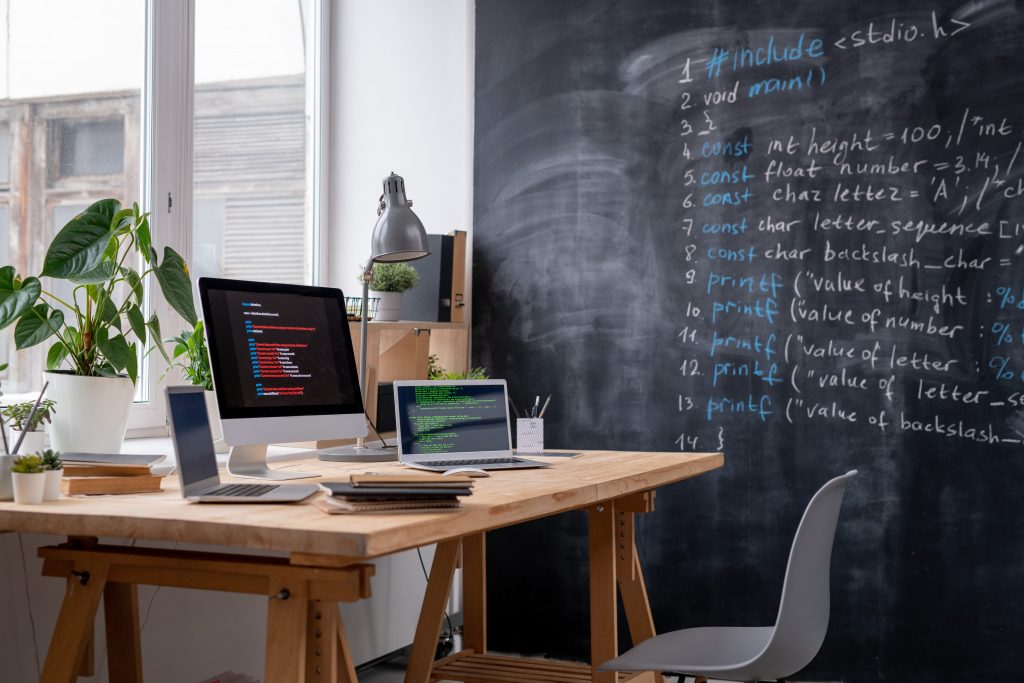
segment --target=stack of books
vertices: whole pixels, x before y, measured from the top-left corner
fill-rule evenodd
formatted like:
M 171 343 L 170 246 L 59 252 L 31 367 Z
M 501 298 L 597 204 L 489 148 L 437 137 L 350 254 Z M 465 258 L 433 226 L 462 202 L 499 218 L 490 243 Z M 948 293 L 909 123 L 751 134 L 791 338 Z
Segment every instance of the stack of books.
M 165 459 L 165 455 L 103 454 L 66 452 L 61 454 L 64 465 L 64 475 L 61 481 L 61 492 L 66 495 L 143 493 L 160 491 L 163 477 L 166 473 L 154 474 L 152 467 Z
M 347 514 L 365 512 L 424 511 L 453 510 L 461 507 L 460 497 L 471 495 L 473 483 L 471 478 L 428 473 L 388 474 L 352 474 L 349 482 L 324 482 L 319 485 L 329 494 L 324 498 L 314 501 L 314 505 L 327 514 Z

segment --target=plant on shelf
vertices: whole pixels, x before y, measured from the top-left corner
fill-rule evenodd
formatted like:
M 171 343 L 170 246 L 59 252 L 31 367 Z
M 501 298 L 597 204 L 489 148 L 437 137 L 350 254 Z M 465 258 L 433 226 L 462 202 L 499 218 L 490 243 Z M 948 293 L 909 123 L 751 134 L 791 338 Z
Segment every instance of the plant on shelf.
M 476 367 L 472 368 L 466 372 L 447 370 L 440 366 L 438 355 L 431 354 L 428 359 L 428 379 L 433 380 L 459 380 L 464 379 L 475 380 L 490 379 L 486 369 L 482 367 Z
M 40 276 L 18 276 L 13 266 L 0 267 L 0 329 L 13 324 L 16 349 L 25 349 L 56 337 L 47 354 L 47 367 L 53 371 L 66 364 L 76 376 L 116 376 L 123 372 L 134 382 L 138 375 L 139 344 L 145 345 L 148 338 L 166 355 L 159 343 L 159 321 L 155 313 L 145 320 L 143 278 L 153 273 L 167 302 L 193 325 L 197 321 L 186 262 L 170 247 L 165 247 L 162 261 L 152 243 L 148 213 L 141 213 L 137 204 L 125 209 L 117 199 L 106 199 L 96 202 L 68 222 L 55 236 L 45 255 Z M 66 301 L 44 287 L 40 277 L 71 281 L 74 289 Z M 145 268 L 140 274 L 134 266 L 139 257 Z
M 417 285 L 419 278 L 419 274 L 412 266 L 402 262 L 388 262 L 386 263 L 376 263 L 373 267 L 372 275 L 369 284 L 369 289 L 377 293 L 379 299 L 375 319 L 379 321 L 391 321 L 398 320 L 401 310 L 401 293 Z
M 40 401 L 39 405 L 34 414 L 32 413 L 35 402 L 31 401 L 21 402 L 9 405 L 0 410 L 0 414 L 12 429 L 31 432 L 38 431 L 42 425 L 51 422 L 52 414 L 56 412 L 55 408 L 56 402 L 51 399 L 45 399 Z M 32 414 L 31 422 L 29 422 L 29 415 Z
M 40 504 L 44 498 L 46 479 L 46 471 L 42 456 L 34 454 L 13 457 L 11 468 L 14 499 L 17 504 Z
M 203 321 L 197 321 L 192 330 L 183 330 L 180 334 L 165 341 L 174 345 L 171 352 L 172 366 L 179 368 L 190 383 L 195 386 L 201 386 L 207 391 L 213 391 L 213 385 L 208 352 L 204 335 Z
M 374 291 L 401 293 L 413 287 L 418 283 L 419 277 L 418 273 L 412 266 L 402 262 L 395 262 L 391 263 L 378 263 L 374 265 L 369 288 Z
M 42 459 L 43 466 L 46 471 L 58 471 L 63 469 L 63 463 L 59 452 L 50 449 L 46 449 L 36 454 Z
M 41 474 L 45 472 L 43 459 L 40 455 L 34 454 L 18 456 L 14 457 L 11 469 L 12 473 L 19 474 Z
M 61 481 L 64 475 L 63 468 L 63 463 L 60 457 L 60 453 L 49 449 L 44 449 L 37 453 L 42 459 L 43 467 L 46 475 L 44 485 L 43 500 L 55 500 L 59 499 L 61 491 Z
M 162 259 L 153 245 L 148 213 L 141 212 L 136 203 L 126 209 L 117 199 L 102 199 L 71 219 L 54 237 L 47 249 L 39 276 L 19 275 L 12 266 L 0 267 L 0 329 L 13 325 L 16 349 L 27 349 L 52 339 L 47 355 L 49 393 L 61 407 L 53 423 L 50 437 L 57 449 L 116 453 L 120 449 L 139 371 L 139 360 L 155 347 L 169 364 L 170 359 L 161 342 L 160 323 L 156 313 L 146 318 L 144 280 L 152 274 L 166 300 L 190 325 L 196 322 L 190 277 L 184 259 L 170 247 L 164 247 Z M 70 295 L 58 295 L 47 279 L 70 281 Z

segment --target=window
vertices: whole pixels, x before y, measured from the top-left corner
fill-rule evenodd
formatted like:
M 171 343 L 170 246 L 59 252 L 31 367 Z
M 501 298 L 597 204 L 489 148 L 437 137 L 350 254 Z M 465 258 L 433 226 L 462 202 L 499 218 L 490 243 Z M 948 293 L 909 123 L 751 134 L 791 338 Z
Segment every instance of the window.
M 327 6 L 322 0 L 186 0 L 180 3 L 132 0 L 105 0 L 103 13 L 81 0 L 8 0 L 0 24 L 7 43 L 0 41 L 0 228 L 7 237 L 0 246 L 0 265 L 13 264 L 21 273 L 38 273 L 50 238 L 73 216 L 97 198 L 112 196 L 151 210 L 155 246 L 169 245 L 188 259 L 192 274 L 308 283 L 317 280 L 320 126 L 323 122 L 321 82 Z M 12 363 L 1 379 L 6 394 L 38 390 L 47 344 L 15 353 L 11 327 L 0 332 L 0 362 Z M 143 367 L 130 428 L 163 427 L 163 401 L 148 401 L 164 369 L 153 353 Z M 181 322 L 158 297 L 150 297 L 152 309 L 160 315 L 165 337 L 176 334 Z M 43 282 L 66 295 L 69 283 Z M 111 36 L 110 40 L 81 40 L 82 35 Z
M 242 279 L 307 284 L 313 281 L 312 257 L 313 242 L 311 154 L 312 123 L 317 120 L 310 108 L 314 69 L 307 69 L 307 37 L 313 37 L 311 1 L 267 0 L 256 4 L 242 0 L 196 0 L 194 123 L 194 195 L 192 263 L 194 274 Z
M 145 74 L 145 4 L 132 0 L 110 0 L 101 13 L 75 0 L 7 0 L 7 12 L 0 17 L 7 40 L 0 48 L 0 204 L 6 238 L 0 265 L 13 264 L 21 274 L 38 274 L 51 237 L 79 210 L 97 199 L 113 196 L 128 202 L 139 201 L 143 160 L 140 142 L 142 86 Z M 15 353 L 11 326 L 0 332 L 0 357 L 11 364 L 2 388 L 6 394 L 38 391 L 48 343 Z M 70 296 L 71 283 L 44 278 L 44 291 Z M 82 40 L 82 35 L 117 35 L 117 40 Z

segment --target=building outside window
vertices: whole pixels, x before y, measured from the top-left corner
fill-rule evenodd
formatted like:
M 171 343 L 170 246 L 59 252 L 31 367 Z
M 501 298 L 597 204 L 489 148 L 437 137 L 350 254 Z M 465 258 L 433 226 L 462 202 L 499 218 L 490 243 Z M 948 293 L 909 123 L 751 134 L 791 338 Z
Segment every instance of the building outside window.
M 193 140 L 190 197 L 181 197 L 192 226 L 184 231 L 165 228 L 161 210 L 153 213 L 154 238 L 187 256 L 194 279 L 202 275 L 311 284 L 318 245 L 314 238 L 312 144 L 314 127 L 321 124 L 310 95 L 318 79 L 311 58 L 316 0 L 265 0 L 257 4 L 238 0 L 194 0 Z M 189 40 L 163 34 L 152 2 L 107 0 L 103 13 L 78 0 L 8 0 L 6 17 L 0 13 L 0 34 L 9 38 L 0 42 L 0 235 L 0 265 L 12 264 L 21 274 L 38 274 L 49 240 L 71 218 L 98 198 L 114 197 L 151 208 L 168 200 L 152 202 L 143 193 L 147 167 L 179 163 L 174 158 L 156 159 L 146 146 L 145 78 L 153 52 L 147 45 L 147 21 L 153 22 L 152 34 L 181 47 L 168 52 L 184 68 Z M 0 331 L 0 362 L 11 365 L 0 377 L 5 395 L 38 391 L 48 343 L 15 352 L 12 326 Z M 140 380 L 137 401 L 147 402 L 164 368 L 154 362 Z M 72 295 L 70 282 L 44 281 L 44 288 L 63 299 Z M 165 337 L 175 334 L 182 321 L 173 318 L 164 324 Z M 162 411 L 157 411 L 150 425 L 163 424 Z M 116 40 L 95 40 L 84 36 L 117 36 Z

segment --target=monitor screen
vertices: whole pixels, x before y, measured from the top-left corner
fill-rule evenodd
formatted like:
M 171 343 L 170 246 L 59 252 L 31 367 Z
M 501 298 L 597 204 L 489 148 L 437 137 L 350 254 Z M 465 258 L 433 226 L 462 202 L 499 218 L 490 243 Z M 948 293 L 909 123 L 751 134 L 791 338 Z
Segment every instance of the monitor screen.
M 344 414 L 362 414 L 363 409 L 342 291 L 332 288 L 200 278 L 200 295 L 219 408 L 224 419 Z
M 395 387 L 396 394 L 397 416 L 404 454 L 438 454 L 510 450 L 508 419 L 504 384 L 466 384 L 426 383 L 413 385 L 399 384 Z
M 168 389 L 167 396 L 170 421 L 172 425 L 173 441 L 181 483 L 185 486 L 218 476 L 216 458 L 203 390 L 176 391 L 177 387 Z

